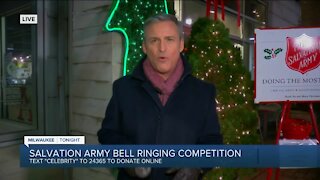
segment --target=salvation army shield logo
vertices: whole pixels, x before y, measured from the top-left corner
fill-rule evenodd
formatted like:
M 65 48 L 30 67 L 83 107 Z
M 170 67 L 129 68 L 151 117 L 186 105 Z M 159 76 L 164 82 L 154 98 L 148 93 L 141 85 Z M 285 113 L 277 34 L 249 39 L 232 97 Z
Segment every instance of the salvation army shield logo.
M 320 64 L 320 37 L 311 37 L 305 34 L 300 35 L 302 36 L 296 37 L 287 37 L 287 47 L 286 58 L 285 60 L 288 67 L 293 70 L 301 73 L 304 74 L 307 72 L 317 68 Z

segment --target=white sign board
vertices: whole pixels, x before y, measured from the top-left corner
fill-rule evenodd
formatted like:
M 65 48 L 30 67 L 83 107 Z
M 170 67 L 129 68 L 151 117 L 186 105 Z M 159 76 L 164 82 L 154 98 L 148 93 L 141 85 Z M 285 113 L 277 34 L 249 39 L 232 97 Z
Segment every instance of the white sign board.
M 297 101 L 320 101 L 320 28 L 296 28 L 294 29 L 256 29 L 255 50 L 255 88 L 256 94 L 255 99 L 255 103 L 266 102 Z

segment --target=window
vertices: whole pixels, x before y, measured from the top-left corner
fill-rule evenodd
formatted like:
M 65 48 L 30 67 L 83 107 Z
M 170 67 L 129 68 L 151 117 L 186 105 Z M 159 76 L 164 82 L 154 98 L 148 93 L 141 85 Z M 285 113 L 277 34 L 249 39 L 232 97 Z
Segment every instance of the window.
M 265 27 L 267 14 L 266 10 L 267 4 L 265 0 L 240 1 L 241 19 L 241 24 L 238 28 L 237 21 L 237 10 L 238 12 L 237 0 L 227 0 L 229 1 L 224 1 L 225 5 L 225 19 L 223 22 L 229 30 L 231 39 L 241 51 L 241 53 L 243 60 L 243 64 L 251 73 L 253 79 L 253 67 L 254 53 L 253 42 L 254 32 L 255 28 Z M 184 30 L 187 38 L 191 28 L 192 22 L 196 21 L 200 17 L 205 17 L 206 7 L 206 1 L 201 0 L 197 1 L 183 1 L 182 7 L 183 11 L 183 16 L 182 21 L 185 28 Z M 219 6 L 218 11 L 218 19 L 221 20 L 221 10 Z M 211 14 L 209 18 L 213 18 L 213 14 Z M 211 6 L 211 10 L 213 10 L 214 6 Z
M 36 85 L 34 69 L 36 61 L 36 25 L 21 25 L 19 21 L 20 19 L 20 14 L 32 14 L 32 3 L 24 1 L 20 2 L 14 1 L 15 4 L 0 4 L 4 7 L 14 7 L 14 9 L 7 8 L 7 14 L 2 14 L 1 19 L 1 34 L 0 38 L 1 42 L 0 73 L 1 80 L 0 87 L 0 135 L 10 133 L 28 130 L 32 130 L 37 128 L 36 103 Z

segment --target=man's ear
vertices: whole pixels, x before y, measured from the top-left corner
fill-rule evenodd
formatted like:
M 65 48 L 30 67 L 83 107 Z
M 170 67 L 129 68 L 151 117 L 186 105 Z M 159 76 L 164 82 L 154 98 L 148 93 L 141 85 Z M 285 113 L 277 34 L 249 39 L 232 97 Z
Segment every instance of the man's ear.
M 184 49 L 184 39 L 181 39 L 180 42 L 180 54 Z
M 146 48 L 145 41 L 143 41 L 142 45 L 142 49 L 145 54 L 146 54 Z

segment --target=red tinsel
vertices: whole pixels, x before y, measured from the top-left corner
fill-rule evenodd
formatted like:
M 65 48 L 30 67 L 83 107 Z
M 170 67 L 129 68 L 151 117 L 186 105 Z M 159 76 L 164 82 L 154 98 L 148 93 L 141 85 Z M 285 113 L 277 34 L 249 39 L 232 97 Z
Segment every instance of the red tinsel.
M 240 15 L 240 0 L 237 0 L 237 9 L 238 13 L 237 22 L 238 27 L 240 27 L 240 18 L 241 20 Z
M 212 0 L 207 0 L 206 3 L 206 17 L 210 17 L 210 11 L 211 5 L 211 1 L 214 1 Z
M 223 22 L 225 19 L 225 13 L 224 4 L 224 0 L 219 1 L 221 2 L 221 15 Z
M 214 0 L 214 20 L 217 20 L 218 18 L 218 5 L 219 1 L 218 0 Z
M 214 6 L 214 19 L 217 20 L 218 18 L 218 7 L 220 4 L 221 10 L 221 18 L 224 22 L 225 18 L 225 5 L 224 0 L 207 0 L 206 3 L 206 16 L 209 17 L 210 17 L 210 11 L 212 3 Z M 240 26 L 240 22 L 241 18 L 240 13 L 241 13 L 240 8 L 240 0 L 238 0 L 236 1 L 237 7 L 237 24 L 239 28 Z

